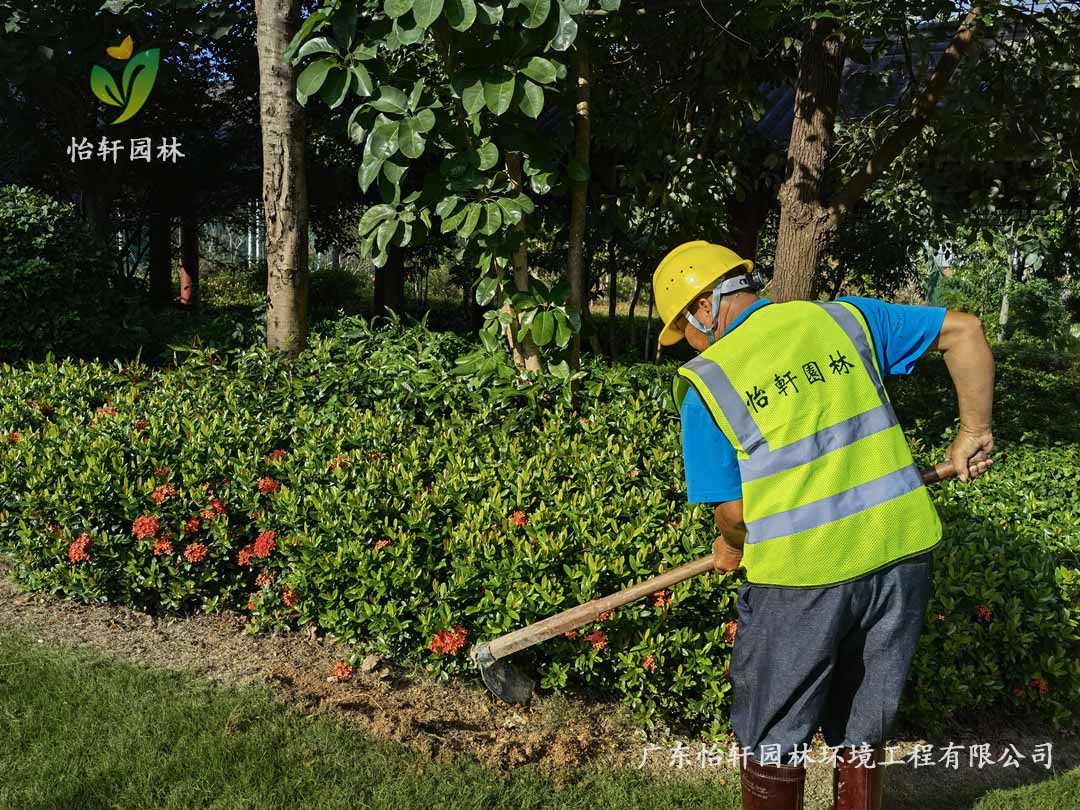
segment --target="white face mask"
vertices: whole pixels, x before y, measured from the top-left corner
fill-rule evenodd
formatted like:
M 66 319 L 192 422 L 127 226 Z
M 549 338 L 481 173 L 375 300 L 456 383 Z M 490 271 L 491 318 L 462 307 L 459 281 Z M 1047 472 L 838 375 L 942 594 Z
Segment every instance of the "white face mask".
M 713 327 L 706 327 L 692 314 L 687 311 L 686 316 L 689 323 L 706 335 L 710 346 L 716 342 L 715 326 L 717 325 L 721 298 L 724 295 L 746 290 L 752 291 L 760 288 L 760 277 L 755 273 L 754 275 L 744 274 L 720 282 L 712 289 L 712 307 L 711 311 Z

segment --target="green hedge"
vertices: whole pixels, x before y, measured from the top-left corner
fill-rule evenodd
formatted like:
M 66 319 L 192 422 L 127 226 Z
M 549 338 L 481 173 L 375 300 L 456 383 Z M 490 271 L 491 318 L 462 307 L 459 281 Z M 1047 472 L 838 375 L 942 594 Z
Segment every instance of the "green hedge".
M 293 365 L 258 350 L 188 352 L 176 369 L 50 361 L 0 369 L 0 546 L 14 557 L 18 579 L 33 588 L 155 611 L 250 609 L 253 629 L 313 623 L 357 647 L 424 664 L 443 677 L 470 670 L 467 647 L 708 553 L 714 533 L 706 506 L 686 506 L 677 417 L 666 408 L 672 366 L 590 367 L 575 404 L 556 383 L 539 383 L 524 391 L 453 375 L 453 362 L 467 346 L 460 338 L 395 325 L 375 331 L 361 319 L 341 319 Z M 1023 442 L 1008 415 L 1000 432 L 1001 460 L 992 475 L 966 487 L 950 481 L 933 489 L 948 535 L 936 553 L 935 589 L 904 709 L 929 726 L 955 710 L 1001 703 L 1034 707 L 1066 723 L 1075 709 L 1080 682 L 1078 522 L 1073 491 L 1080 460 L 1075 437 L 1047 434 L 1049 422 L 1039 417 Z M 647 598 L 568 638 L 556 638 L 529 652 L 547 688 L 585 685 L 620 697 L 647 722 L 686 721 L 710 734 L 727 730 L 731 686 L 725 676 L 739 575 L 702 577 L 673 587 L 670 601 Z M 920 463 L 938 460 L 952 429 L 947 380 L 940 362 L 896 382 L 896 397 Z M 1040 392 L 1064 393 L 1075 424 L 1078 378 L 1071 366 L 1045 372 L 1006 357 L 999 369 L 1001 391 L 1027 402 Z

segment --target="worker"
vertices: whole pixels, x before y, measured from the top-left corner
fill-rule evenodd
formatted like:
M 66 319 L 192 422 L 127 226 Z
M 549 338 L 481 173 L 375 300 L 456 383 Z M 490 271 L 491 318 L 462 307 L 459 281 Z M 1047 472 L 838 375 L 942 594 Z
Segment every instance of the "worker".
M 655 300 L 664 324 L 658 343 L 666 347 L 685 339 L 699 355 L 678 368 L 673 389 L 681 420 L 688 501 L 715 504 L 714 520 L 721 533 L 713 546 L 714 567 L 721 572 L 745 566 L 746 581 L 737 588 L 738 625 L 729 668 L 733 687 L 732 728 L 745 754 L 740 760 L 743 810 L 802 810 L 806 758 L 791 757 L 798 750 L 805 754 L 820 724 L 825 743 L 834 748 L 834 807 L 844 810 L 881 808 L 883 745 L 890 733 L 929 602 L 933 549 L 941 539 L 941 525 L 882 382 L 887 374 L 908 374 L 927 349 L 941 351 L 958 394 L 959 428 L 947 454 L 963 483 L 973 481 L 991 468 L 993 359 L 978 317 L 939 308 L 893 304 L 870 298 L 843 297 L 831 302 L 793 301 L 776 304 L 755 294 L 764 284 L 751 263 L 726 247 L 697 240 L 674 248 L 661 262 L 652 278 Z

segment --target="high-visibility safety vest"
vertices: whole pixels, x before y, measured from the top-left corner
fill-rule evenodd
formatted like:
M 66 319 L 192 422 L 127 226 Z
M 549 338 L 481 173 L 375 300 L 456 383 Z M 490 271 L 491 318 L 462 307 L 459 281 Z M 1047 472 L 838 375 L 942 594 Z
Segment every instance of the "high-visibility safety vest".
M 749 583 L 793 587 L 820 587 L 852 580 L 898 560 L 925 552 L 941 541 L 941 524 L 883 385 L 868 325 L 856 306 L 845 302 L 795 301 L 762 305 L 697 357 L 681 366 L 672 388 L 677 409 L 692 384 L 735 449 L 742 481 L 744 523 L 747 530 L 743 561 Z

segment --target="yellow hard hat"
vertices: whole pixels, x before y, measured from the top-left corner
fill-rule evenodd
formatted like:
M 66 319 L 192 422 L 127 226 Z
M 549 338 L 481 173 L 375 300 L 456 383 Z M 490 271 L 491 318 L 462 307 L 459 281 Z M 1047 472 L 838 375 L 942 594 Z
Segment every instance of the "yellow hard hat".
M 672 327 L 673 323 L 688 306 L 701 294 L 711 289 L 716 282 L 736 269 L 743 268 L 743 273 L 753 269 L 753 262 L 742 258 L 731 249 L 701 240 L 683 243 L 672 250 L 662 259 L 653 275 L 653 293 L 658 312 L 664 324 L 658 340 L 661 345 L 672 345 L 684 339 L 682 331 Z

